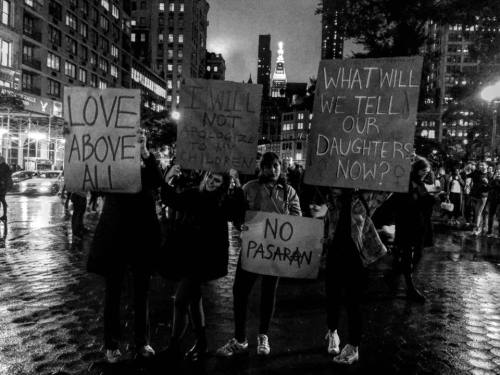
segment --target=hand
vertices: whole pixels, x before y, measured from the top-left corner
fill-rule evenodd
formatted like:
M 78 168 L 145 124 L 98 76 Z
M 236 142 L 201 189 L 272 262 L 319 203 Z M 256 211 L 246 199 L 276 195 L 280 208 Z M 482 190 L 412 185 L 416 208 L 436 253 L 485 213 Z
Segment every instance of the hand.
M 145 131 L 144 129 L 138 129 L 137 134 L 137 141 L 140 145 L 141 157 L 146 160 L 149 156 L 149 152 L 147 148 L 147 140 L 146 136 Z
M 165 180 L 168 184 L 173 177 L 177 177 L 181 175 L 181 169 L 180 165 L 176 164 L 171 167 L 165 176 Z

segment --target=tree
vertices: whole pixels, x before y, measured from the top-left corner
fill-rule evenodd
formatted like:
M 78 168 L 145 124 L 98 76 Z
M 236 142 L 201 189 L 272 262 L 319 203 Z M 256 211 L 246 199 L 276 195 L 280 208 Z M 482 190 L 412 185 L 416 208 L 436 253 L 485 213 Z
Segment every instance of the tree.
M 143 107 L 141 113 L 141 127 L 145 128 L 148 133 L 148 143 L 154 148 L 164 145 L 171 145 L 176 142 L 177 136 L 177 125 L 170 119 L 170 115 L 168 111 L 156 112 Z
M 24 105 L 22 100 L 19 96 L 10 94 L 0 94 L 0 110 L 19 111 L 25 110 L 24 109 Z

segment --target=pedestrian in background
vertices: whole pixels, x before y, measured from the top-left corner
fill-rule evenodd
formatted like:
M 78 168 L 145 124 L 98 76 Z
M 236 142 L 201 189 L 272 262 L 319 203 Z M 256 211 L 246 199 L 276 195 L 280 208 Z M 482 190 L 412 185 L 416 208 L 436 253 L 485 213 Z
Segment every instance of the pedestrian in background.
M 76 192 L 72 193 L 69 193 L 73 208 L 72 219 L 71 217 L 73 239 L 78 241 L 82 239 L 85 231 L 84 221 L 84 217 L 87 205 L 87 196 L 86 192 Z
M 141 176 L 142 190 L 135 194 L 126 194 L 110 193 L 105 196 L 104 204 L 91 247 L 87 266 L 88 270 L 104 277 L 105 283 L 104 312 L 104 345 L 106 353 L 106 358 L 109 363 L 114 363 L 120 360 L 122 356 L 120 349 L 121 324 L 120 313 L 120 300 L 123 281 L 131 270 L 134 291 L 135 349 L 138 357 L 148 358 L 156 354 L 149 344 L 148 294 L 150 277 L 154 270 L 160 243 L 160 228 L 156 212 L 155 192 L 161 185 L 163 180 L 154 156 L 147 150 L 144 130 L 138 134 L 138 141 L 141 152 Z
M 497 165 L 497 168 L 493 177 L 490 181 L 490 188 L 488 196 L 488 202 L 489 206 L 488 213 L 488 229 L 487 233 L 488 237 L 495 237 L 495 234 L 493 232 L 495 218 L 499 219 L 498 218 L 498 210 L 500 203 L 500 165 Z M 500 233 L 500 227 L 499 229 L 499 235 Z
M 10 168 L 6 162 L 4 157 L 0 155 L 0 202 L 2 205 L 3 214 L 0 218 L 3 221 L 7 220 L 7 205 L 5 197 L 7 193 L 12 187 L 12 176 L 11 178 L 12 173 Z
M 487 175 L 487 166 L 486 162 L 480 162 L 478 168 L 478 169 L 473 172 L 471 176 L 472 180 L 471 193 L 471 202 L 474 209 L 474 216 L 473 220 L 474 228 L 471 234 L 475 236 L 482 234 L 483 230 L 486 232 L 486 226 L 487 212 L 486 208 L 489 191 L 489 181 Z
M 453 205 L 453 210 L 451 214 L 450 223 L 452 225 L 459 225 L 459 220 L 462 216 L 462 205 L 463 201 L 462 197 L 465 184 L 459 173 L 459 169 L 455 168 L 450 179 L 448 187 L 449 194 L 448 196 L 450 201 Z
M 242 187 L 247 201 L 249 210 L 272 212 L 284 215 L 290 215 L 301 216 L 301 210 L 298 196 L 294 189 L 288 185 L 281 175 L 281 166 L 279 156 L 272 152 L 268 152 L 263 155 L 260 165 L 260 174 L 258 179 L 250 181 Z M 233 288 L 235 336 L 217 350 L 216 355 L 223 357 L 228 357 L 248 351 L 248 343 L 246 331 L 247 309 L 249 296 L 255 283 L 260 275 L 243 270 L 241 266 L 241 257 L 237 265 Z M 262 277 L 260 311 L 260 323 L 257 338 L 257 355 L 269 355 L 271 350 L 268 334 L 270 324 L 274 310 L 276 293 L 279 277 L 266 275 Z
M 202 284 L 226 276 L 228 271 L 229 245 L 228 222 L 232 222 L 239 226 L 243 222 L 246 205 L 241 187 L 236 186 L 237 172 L 232 170 L 231 175 L 227 173 L 206 173 L 199 187 L 178 192 L 174 186 L 167 185 L 164 197 L 166 204 L 182 214 L 178 216 L 184 220 L 177 228 L 177 243 L 170 243 L 167 236 L 165 253 L 171 254 L 174 250 L 177 254 L 167 257 L 166 261 L 175 262 L 168 269 L 175 268 L 179 282 L 175 296 L 174 314 L 170 344 L 168 350 L 169 354 L 177 357 L 180 353 L 180 343 L 188 322 L 188 314 L 191 319 L 196 340 L 194 346 L 185 354 L 188 360 L 197 361 L 207 353 L 207 343 L 205 323 L 205 316 L 202 299 Z M 167 184 L 175 176 L 180 176 L 181 170 L 179 165 L 174 165 L 165 176 Z M 176 249 L 168 249 L 172 245 Z

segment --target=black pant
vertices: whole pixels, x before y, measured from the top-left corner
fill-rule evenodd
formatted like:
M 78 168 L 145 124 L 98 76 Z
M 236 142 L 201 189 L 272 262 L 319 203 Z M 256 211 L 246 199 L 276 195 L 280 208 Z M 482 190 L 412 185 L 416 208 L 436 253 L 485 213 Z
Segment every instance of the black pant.
M 234 309 L 235 329 L 235 337 L 239 342 L 243 342 L 246 338 L 246 325 L 248 298 L 255 282 L 260 275 L 243 270 L 239 261 L 238 263 L 233 288 Z M 260 317 L 259 334 L 267 334 L 269 329 L 270 322 L 274 311 L 276 292 L 279 280 L 277 276 L 262 276 L 260 311 Z
M 327 325 L 329 330 L 334 330 L 338 329 L 341 309 L 344 303 L 347 311 L 349 342 L 352 345 L 357 346 L 360 344 L 362 331 L 361 301 L 366 282 L 366 271 L 361 262 L 358 250 L 352 240 L 349 239 L 335 242 L 328 251 L 326 267 L 326 275 L 325 284 L 327 304 Z
M 2 204 L 3 212 L 3 216 L 7 217 L 7 205 L 5 197 L 5 194 L 0 194 L 0 203 Z
M 183 336 L 188 323 L 188 312 L 191 319 L 194 332 L 198 340 L 205 340 L 204 334 L 205 322 L 205 317 L 203 307 L 201 286 L 202 281 L 191 278 L 183 278 L 179 282 L 175 296 L 173 326 L 171 340 L 180 340 Z
M 121 333 L 120 310 L 120 300 L 123 281 L 125 275 L 125 271 L 117 271 L 116 273 L 107 276 L 105 280 L 106 284 L 105 293 L 104 320 L 104 332 L 105 348 L 113 350 L 118 348 Z M 135 344 L 137 348 L 149 344 L 149 322 L 148 305 L 149 275 L 139 271 L 132 271 L 134 291 L 134 296 Z
M 71 200 L 73 204 L 72 225 L 72 230 L 74 235 L 83 235 L 84 225 L 83 221 L 87 202 L 86 197 L 81 196 L 76 194 L 71 194 Z
M 489 217 L 488 224 L 488 233 L 492 233 L 494 222 L 495 216 L 498 216 L 497 213 L 500 203 L 497 199 L 492 199 L 489 204 L 489 209 L 488 213 Z

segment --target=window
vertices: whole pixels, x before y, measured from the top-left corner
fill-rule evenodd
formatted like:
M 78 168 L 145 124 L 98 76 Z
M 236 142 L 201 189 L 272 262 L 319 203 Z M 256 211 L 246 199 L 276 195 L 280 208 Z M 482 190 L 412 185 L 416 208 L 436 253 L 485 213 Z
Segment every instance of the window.
M 62 8 L 60 4 L 53 0 L 50 0 L 49 5 L 49 15 L 53 16 L 54 18 L 58 20 L 62 20 Z
M 140 17 L 139 20 L 139 25 L 141 26 L 145 26 L 146 24 L 146 18 L 144 17 Z
M 6 25 L 10 25 L 11 4 L 10 1 L 11 0 L 2 0 L 2 15 L 1 22 Z
M 66 75 L 74 79 L 75 77 L 76 79 L 76 65 L 66 61 L 65 64 L 65 75 Z
M 174 12 L 175 8 L 175 5 L 172 1 L 169 5 L 169 10 L 170 12 Z
M 112 7 L 112 15 L 115 19 L 119 19 L 119 10 L 117 6 L 113 4 Z
M 22 87 L 24 90 L 28 90 L 31 91 L 34 87 L 34 76 L 31 74 L 27 72 L 23 71 L 22 78 Z
M 24 0 L 24 3 L 29 6 L 32 7 L 33 7 L 33 0 Z
M 173 81 L 169 80 L 167 82 L 167 87 L 168 89 L 172 89 L 172 82 Z
M 86 62 L 86 61 L 88 57 L 88 48 L 82 45 L 80 47 L 80 55 L 82 60 Z
M 80 23 L 79 28 L 80 35 L 84 38 L 87 38 L 88 32 L 88 28 L 87 24 L 83 23 Z
M 181 103 L 180 102 L 180 96 L 178 95 L 177 94 L 176 99 L 177 104 Z
M 171 49 L 168 49 L 167 54 L 167 58 L 169 59 L 173 59 L 173 52 L 175 52 Z
M 136 22 L 137 23 L 135 19 L 131 19 L 131 26 L 136 26 Z
M 47 67 L 57 71 L 61 70 L 60 69 L 60 57 L 49 52 L 47 56 Z
M 104 58 L 99 58 L 99 68 L 105 72 L 107 73 L 108 72 L 108 68 L 109 64 L 108 64 L 107 60 L 103 59 Z
M 10 67 L 12 67 L 12 42 L 9 42 L 2 39 L 0 39 L 0 65 Z
M 118 67 L 116 65 L 112 64 L 111 63 L 110 73 L 113 77 L 118 78 Z
M 77 22 L 75 16 L 71 15 L 73 14 L 68 13 L 67 15 L 66 13 L 66 18 L 65 23 L 70 29 L 75 30 L 77 29 Z
M 90 81 L 90 85 L 93 87 L 97 87 L 97 76 L 95 74 L 91 74 Z
M 146 35 L 145 33 L 141 33 L 140 37 L 140 41 L 143 42 L 147 41 L 146 40 Z
M 184 50 L 180 49 L 178 51 L 178 58 L 181 59 L 183 58 L 183 51 Z
M 173 34 L 169 34 L 168 37 L 168 43 L 173 43 L 174 39 L 174 38 Z
M 141 1 L 140 4 L 140 9 L 146 9 L 146 1 Z
M 110 51 L 109 50 L 109 42 L 105 37 L 101 37 L 100 40 L 100 48 L 106 52 Z
M 172 64 L 168 64 L 167 67 L 167 71 L 169 71 L 169 72 L 173 70 L 173 65 Z
M 178 65 L 177 68 L 179 74 L 183 73 L 182 72 L 182 65 Z
M 207 66 L 206 69 L 209 73 L 211 70 L 211 66 Z
M 79 68 L 79 73 L 78 77 L 79 81 L 80 81 L 85 84 L 87 80 L 87 71 L 85 69 Z
M 167 101 L 170 102 L 172 101 L 172 95 L 167 95 Z
M 216 72 L 218 71 L 218 67 L 216 66 L 214 66 L 213 71 Z
M 160 2 L 159 5 L 159 11 L 164 11 L 165 9 L 165 4 L 164 2 Z
M 48 80 L 48 94 L 50 95 L 59 97 L 60 95 L 60 83 L 56 81 L 49 79 Z
M 66 41 L 67 49 L 71 54 L 76 55 L 77 53 L 77 42 L 73 39 L 68 36 L 66 36 Z
M 23 47 L 23 60 L 32 60 L 33 58 L 33 54 L 34 50 L 33 46 L 24 44 Z
M 180 12 L 184 12 L 184 3 L 180 3 Z
M 299 122 L 297 128 L 297 129 L 302 130 L 303 128 L 303 123 L 301 122 Z
M 108 11 L 109 11 L 109 1 L 107 0 L 101 0 L 101 6 L 104 8 Z
M 179 34 L 178 38 L 178 42 L 181 43 L 183 43 L 183 34 Z
M 134 42 L 136 41 L 136 34 L 135 33 L 131 33 L 131 41 Z
M 116 45 L 111 45 L 111 54 L 113 57 L 118 58 L 119 56 L 119 51 L 118 47 L 114 46 Z
M 99 79 L 99 89 L 106 89 L 107 87 L 107 82 L 105 80 Z
M 158 40 L 159 42 L 163 42 L 164 38 L 163 33 L 159 33 L 158 36 Z
M 108 31 L 109 31 L 109 21 L 106 17 L 101 15 L 100 18 L 100 26 L 103 30 Z
M 92 66 L 96 66 L 97 64 L 97 54 L 95 52 L 91 52 L 90 63 Z

